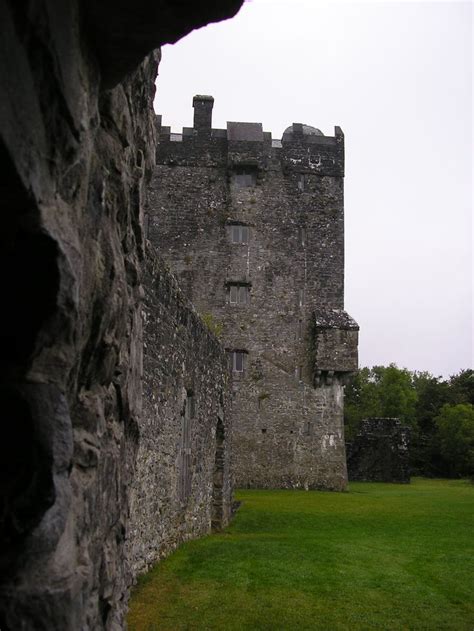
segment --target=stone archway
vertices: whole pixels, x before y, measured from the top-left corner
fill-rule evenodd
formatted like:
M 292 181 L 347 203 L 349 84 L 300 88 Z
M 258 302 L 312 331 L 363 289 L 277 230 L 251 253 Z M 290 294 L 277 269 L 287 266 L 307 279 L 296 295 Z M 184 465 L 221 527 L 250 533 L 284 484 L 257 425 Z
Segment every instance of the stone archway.
M 223 497 L 224 475 L 225 445 L 225 431 L 222 419 L 219 416 L 216 427 L 215 442 L 215 457 L 213 473 L 212 509 L 211 518 L 211 527 L 213 531 L 217 531 L 221 529 L 223 525 L 223 515 L 224 501 Z

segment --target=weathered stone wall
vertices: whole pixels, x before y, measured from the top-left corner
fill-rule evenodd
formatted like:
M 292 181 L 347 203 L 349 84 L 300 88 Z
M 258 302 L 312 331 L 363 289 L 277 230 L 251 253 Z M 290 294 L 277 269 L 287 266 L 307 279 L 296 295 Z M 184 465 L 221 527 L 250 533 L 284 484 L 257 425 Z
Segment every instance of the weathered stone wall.
M 3 417 L 0 451 L 1 518 L 0 531 L 0 626 L 3 630 L 121 629 L 132 575 L 124 550 L 129 524 L 129 490 L 133 481 L 138 443 L 142 390 L 142 266 L 144 258 L 142 223 L 145 186 L 154 161 L 155 132 L 152 105 L 158 57 L 154 54 L 141 63 L 147 51 L 216 17 L 235 12 L 241 1 L 181 3 L 177 9 L 172 2 L 81 2 L 77 0 L 0 0 L 0 189 L 2 204 L 0 267 L 7 306 L 2 309 L 0 325 L 0 407 Z M 97 15 L 98 4 L 106 20 Z
M 149 245 L 145 278 L 144 334 L 144 387 L 143 411 L 139 423 L 140 438 L 137 461 L 137 469 L 132 488 L 130 510 L 129 554 L 135 575 L 166 555 L 184 540 L 202 535 L 226 525 L 230 516 L 232 493 L 230 458 L 232 441 L 229 406 L 229 387 L 230 373 L 225 352 L 215 337 L 198 317 L 162 260 L 153 253 L 153 248 Z
M 2 103 L 2 190 L 8 216 L 2 239 L 2 268 L 12 305 L 2 324 L 2 408 L 14 437 L 2 440 L 2 461 L 8 463 L 3 481 L 8 486 L 2 513 L 2 551 L 4 579 L 1 589 L 2 629 L 90 629 L 121 624 L 130 575 L 122 553 L 128 520 L 128 488 L 132 481 L 138 436 L 137 427 L 141 395 L 141 363 L 140 262 L 142 240 L 140 218 L 145 173 L 153 164 L 155 139 L 151 108 L 158 59 L 151 56 L 134 76 L 98 100 L 98 69 L 81 54 L 76 31 L 79 17 L 69 13 L 59 32 L 41 11 L 22 24 L 3 8 L 2 22 L 9 36 L 2 57 L 1 79 L 11 78 Z M 25 46 L 29 38 L 36 38 L 34 47 Z
M 170 134 L 169 128 L 162 126 L 150 199 L 149 236 L 172 265 L 181 285 L 201 314 L 211 315 L 215 325 L 222 328 L 222 337 L 234 369 L 234 460 L 237 486 L 294 487 L 343 489 L 347 480 L 343 431 L 343 375 L 357 368 L 357 325 L 343 310 L 344 252 L 343 209 L 343 182 L 344 156 L 342 132 L 337 128 L 335 137 L 304 134 L 302 126 L 293 125 L 280 142 L 274 142 L 259 123 L 228 123 L 227 130 L 210 129 L 211 97 L 195 97 L 195 129 L 184 128 L 181 136 Z M 242 242 L 235 242 L 232 231 L 237 227 L 246 229 Z M 235 353 L 243 353 L 243 371 L 235 363 Z M 235 300 L 235 291 L 243 290 L 243 298 Z
M 408 426 L 403 426 L 400 420 L 395 418 L 370 418 L 362 420 L 357 434 L 352 442 L 347 444 L 347 460 L 349 480 L 360 481 L 391 482 L 410 483 L 409 454 L 409 444 L 410 434 Z

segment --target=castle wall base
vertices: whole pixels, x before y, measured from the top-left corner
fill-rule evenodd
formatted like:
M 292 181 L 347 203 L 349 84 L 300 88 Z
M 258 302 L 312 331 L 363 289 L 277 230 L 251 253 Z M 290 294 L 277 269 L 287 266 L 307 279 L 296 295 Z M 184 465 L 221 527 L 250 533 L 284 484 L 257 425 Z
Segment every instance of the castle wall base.
M 234 445 L 235 483 L 237 488 L 287 488 L 344 490 L 347 482 L 343 428 L 343 387 L 338 383 L 315 389 L 263 360 L 249 358 L 248 376 L 235 379 L 234 421 L 235 431 Z

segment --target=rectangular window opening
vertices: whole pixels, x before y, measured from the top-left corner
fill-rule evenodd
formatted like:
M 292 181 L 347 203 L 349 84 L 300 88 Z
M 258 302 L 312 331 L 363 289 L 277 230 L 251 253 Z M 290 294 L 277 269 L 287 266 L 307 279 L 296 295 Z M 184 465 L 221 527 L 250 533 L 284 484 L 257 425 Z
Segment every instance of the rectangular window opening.
M 234 352 L 234 370 L 237 372 L 243 372 L 244 368 L 244 354 L 241 352 Z
M 229 285 L 228 290 L 228 300 L 230 304 L 239 304 L 241 305 L 249 303 L 249 289 L 248 285 L 245 285 L 236 283 Z
M 239 287 L 236 285 L 231 285 L 229 288 L 229 302 L 232 304 L 237 304 L 238 302 Z
M 257 173 L 255 169 L 247 168 L 249 169 L 240 169 L 233 173 L 232 178 L 234 185 L 238 188 L 250 188 L 255 186 L 257 181 Z
M 302 227 L 299 227 L 298 232 L 298 238 L 300 245 L 304 246 L 302 247 L 306 246 L 306 228 Z
M 193 394 L 192 393 L 188 393 L 187 395 L 186 402 L 185 416 L 189 419 L 194 418 L 195 414 L 195 399 Z
M 247 353 L 243 351 L 235 351 L 229 351 L 229 361 L 230 367 L 233 372 L 243 373 L 245 366 L 245 361 L 244 357 Z
M 249 231 L 248 226 L 242 225 L 231 225 L 230 229 L 231 239 L 231 243 L 248 243 L 249 239 Z
M 298 323 L 298 339 L 301 340 L 303 336 L 303 324 L 301 318 Z

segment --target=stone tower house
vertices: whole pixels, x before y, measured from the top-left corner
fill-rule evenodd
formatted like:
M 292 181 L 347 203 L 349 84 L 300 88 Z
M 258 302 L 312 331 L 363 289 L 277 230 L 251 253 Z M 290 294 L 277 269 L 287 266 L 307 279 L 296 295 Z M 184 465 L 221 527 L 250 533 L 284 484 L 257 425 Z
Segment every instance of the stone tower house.
M 344 211 L 343 207 L 344 135 L 338 126 L 331 138 L 312 127 L 296 123 L 286 129 L 281 140 L 275 140 L 257 123 L 228 122 L 227 129 L 212 129 L 212 96 L 194 96 L 194 128 L 184 128 L 182 134 L 174 134 L 158 120 L 159 142 L 148 218 L 148 236 L 170 264 L 181 285 L 205 321 L 220 335 L 229 356 L 229 365 L 233 375 L 234 414 L 233 461 L 237 487 L 290 487 L 344 489 L 347 479 L 343 426 L 343 377 L 357 369 L 358 326 L 344 310 Z

